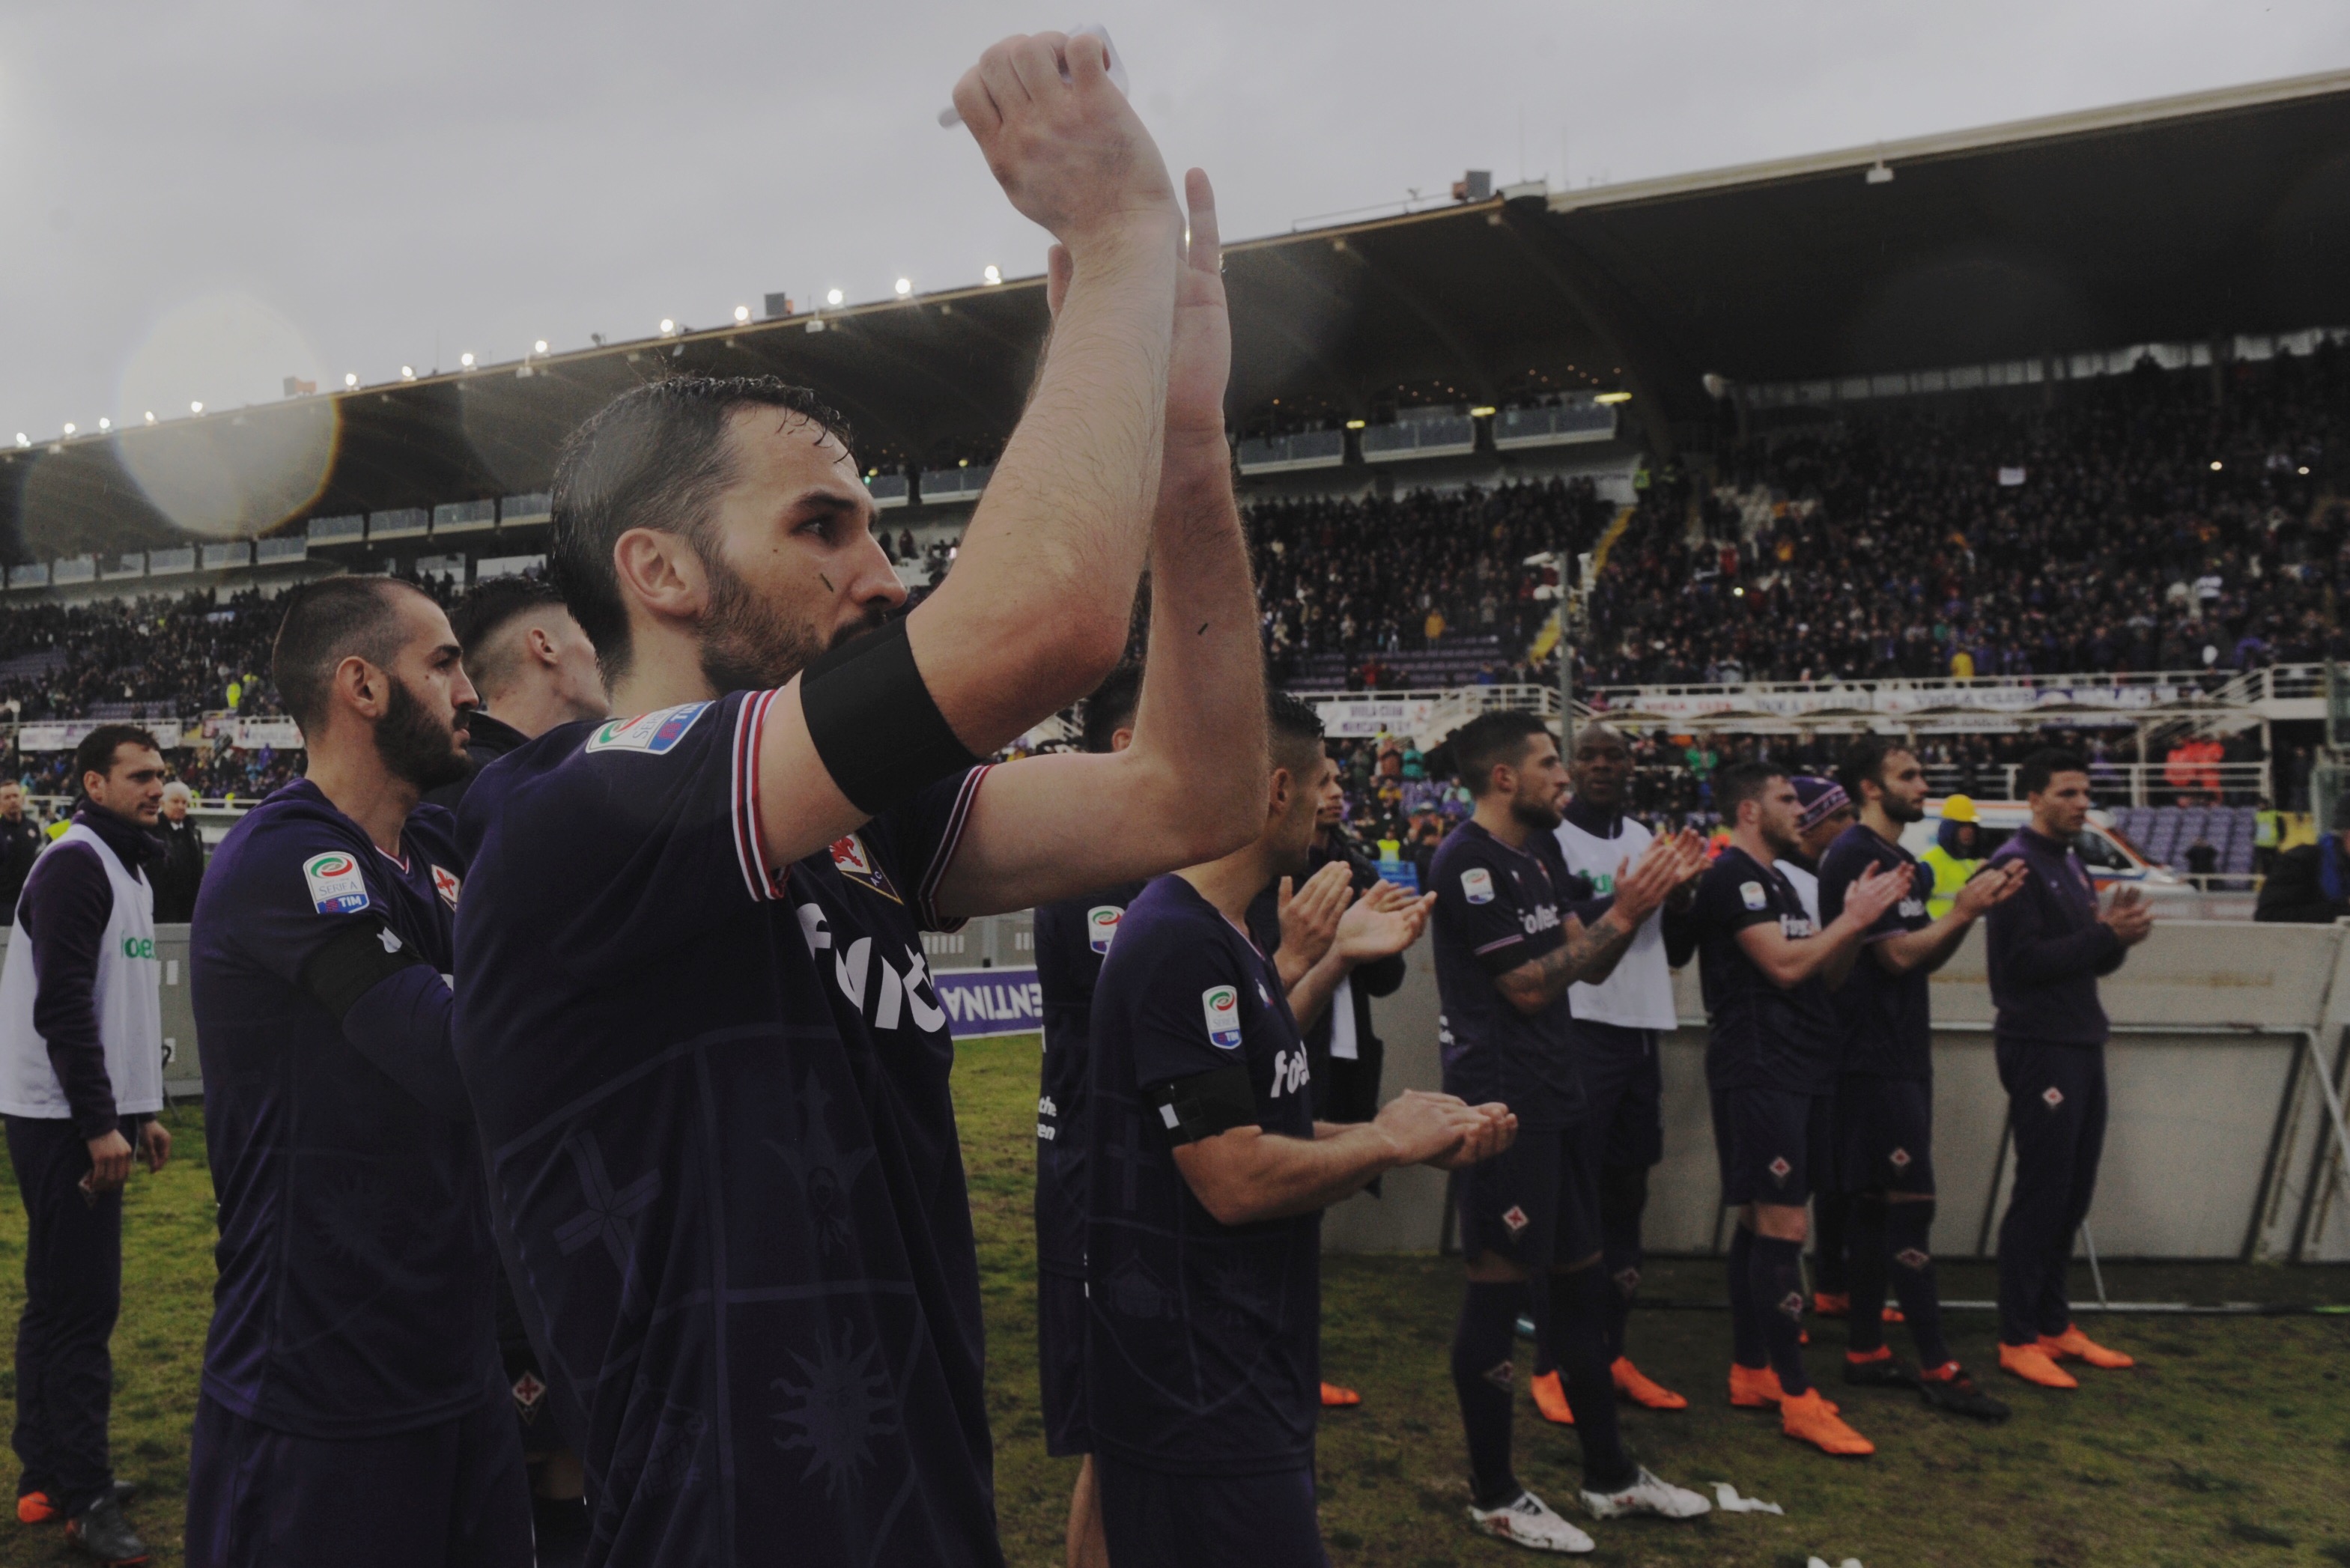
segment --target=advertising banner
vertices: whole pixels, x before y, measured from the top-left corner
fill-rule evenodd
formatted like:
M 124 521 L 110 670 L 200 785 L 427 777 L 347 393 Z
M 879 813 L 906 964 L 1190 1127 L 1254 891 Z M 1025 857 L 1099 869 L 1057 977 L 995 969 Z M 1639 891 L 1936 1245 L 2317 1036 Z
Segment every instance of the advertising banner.
M 932 971 L 931 977 L 941 1004 L 948 1015 L 950 1033 L 959 1041 L 1039 1032 L 1041 1028 L 1041 993 L 1035 967 Z

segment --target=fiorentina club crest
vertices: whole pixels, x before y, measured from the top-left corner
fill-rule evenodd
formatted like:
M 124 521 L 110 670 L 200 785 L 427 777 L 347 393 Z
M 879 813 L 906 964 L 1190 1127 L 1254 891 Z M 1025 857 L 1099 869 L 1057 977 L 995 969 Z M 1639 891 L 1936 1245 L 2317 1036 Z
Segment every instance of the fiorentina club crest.
M 1513 1205 L 1502 1215 L 1502 1220 L 1513 1238 L 1524 1231 L 1530 1224 L 1530 1219 L 1521 1205 Z
M 2052 1111 L 2059 1107 L 2065 1098 L 2057 1087 L 2052 1085 L 2045 1090 L 2041 1097 Z
M 1783 1156 L 1773 1159 L 1766 1168 L 1773 1177 L 1776 1184 L 1783 1186 L 1792 1172 L 1792 1166 Z
M 437 895 L 453 910 L 458 906 L 461 885 L 460 878 L 443 867 L 435 865 L 432 867 L 432 877 Z
M 525 1421 L 534 1417 L 546 1392 L 546 1385 L 527 1368 L 513 1384 L 512 1390 L 518 1411 Z
M 852 833 L 834 842 L 828 849 L 835 868 L 845 879 L 860 884 L 894 901 L 900 901 L 886 873 L 879 865 L 858 835 Z

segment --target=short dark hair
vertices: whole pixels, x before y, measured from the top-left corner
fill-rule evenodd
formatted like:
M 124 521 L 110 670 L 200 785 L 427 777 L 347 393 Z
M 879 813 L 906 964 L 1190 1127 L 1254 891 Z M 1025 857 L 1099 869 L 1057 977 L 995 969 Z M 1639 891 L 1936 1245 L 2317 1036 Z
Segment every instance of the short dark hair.
M 1492 791 L 1492 770 L 1498 765 L 1515 765 L 1524 756 L 1534 737 L 1548 732 L 1549 725 L 1540 715 L 1521 709 L 1483 712 L 1453 731 L 1444 743 L 1450 749 L 1457 779 L 1475 795 L 1482 796 Z
M 1318 711 L 1295 695 L 1276 689 L 1267 692 L 1269 741 L 1274 767 L 1290 766 L 1292 762 L 1302 758 L 1308 746 L 1317 760 L 1321 757 L 1325 728 Z
M 1116 731 L 1131 726 L 1139 707 L 1143 674 L 1141 665 L 1126 661 L 1113 670 L 1084 701 L 1081 723 L 1081 742 L 1086 752 L 1104 754 L 1111 751 Z
M 305 584 L 286 595 L 286 606 L 273 649 L 272 675 L 281 702 L 298 727 L 309 732 L 327 712 L 333 669 L 345 658 L 356 656 L 387 670 L 398 653 L 399 629 L 391 608 L 396 594 L 408 593 L 431 597 L 414 585 L 386 576 L 342 575 Z
M 477 687 L 502 682 L 511 672 L 503 669 L 494 670 L 486 655 L 490 644 L 509 623 L 525 615 L 552 608 L 568 612 L 560 595 L 547 583 L 538 578 L 516 576 L 491 579 L 477 585 L 451 613 L 452 627 L 463 651 L 467 675 Z
M 558 456 L 552 486 L 553 538 L 549 555 L 550 578 L 596 649 L 608 682 L 626 673 L 631 655 L 627 613 L 611 556 L 621 534 L 639 526 L 683 535 L 701 545 L 713 500 L 733 477 L 724 434 L 733 413 L 748 407 L 786 410 L 849 444 L 846 420 L 811 390 L 770 376 L 724 377 L 681 376 L 643 384 L 614 398 L 570 435 Z
M 1836 779 L 1857 811 L 1866 806 L 1866 800 L 1860 786 L 1865 782 L 1882 786 L 1885 763 L 1896 753 L 1911 753 L 1915 750 L 1906 739 L 1873 734 L 1862 735 L 1846 748 L 1836 770 Z
M 1762 761 L 1742 761 L 1724 767 L 1714 776 L 1713 788 L 1715 808 L 1725 820 L 1734 820 L 1739 807 L 1748 800 L 1760 800 L 1773 780 L 1790 777 L 1784 768 Z
M 115 722 L 98 725 L 79 742 L 75 751 L 73 780 L 78 789 L 88 772 L 109 776 L 120 747 L 129 743 L 161 753 L 161 748 L 153 732 L 139 725 Z
M 2015 786 L 2020 794 L 2026 795 L 2043 792 L 2057 773 L 2074 772 L 2088 774 L 2089 769 L 2086 760 L 2077 753 L 2068 750 L 2050 747 L 2036 751 L 2028 755 L 2019 766 Z

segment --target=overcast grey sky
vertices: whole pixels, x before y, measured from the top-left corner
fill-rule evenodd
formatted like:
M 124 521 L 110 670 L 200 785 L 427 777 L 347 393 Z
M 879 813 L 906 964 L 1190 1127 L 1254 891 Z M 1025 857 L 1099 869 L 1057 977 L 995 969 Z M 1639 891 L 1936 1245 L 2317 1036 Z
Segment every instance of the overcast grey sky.
M 925 290 L 1036 270 L 1045 239 L 1004 203 L 967 137 L 933 121 L 961 68 L 1004 32 L 1104 21 L 1128 60 L 1134 95 L 1170 161 L 1214 175 L 1229 236 L 1285 230 L 1296 219 L 1440 190 L 1468 166 L 1585 184 L 1726 164 L 2350 66 L 2350 7 L 2338 0 L 1970 0 L 1945 5 L 1664 0 L 1362 0 L 1346 7 L 1247 0 L 1065 0 L 1088 14 L 1003 0 L 894 0 L 828 6 L 718 0 L 0 0 L 0 441 L 78 424 L 276 399 L 285 374 L 339 381 L 516 356 L 542 336 L 558 348 L 651 334 L 663 316 L 707 327 L 771 291 L 880 298 L 901 274 Z

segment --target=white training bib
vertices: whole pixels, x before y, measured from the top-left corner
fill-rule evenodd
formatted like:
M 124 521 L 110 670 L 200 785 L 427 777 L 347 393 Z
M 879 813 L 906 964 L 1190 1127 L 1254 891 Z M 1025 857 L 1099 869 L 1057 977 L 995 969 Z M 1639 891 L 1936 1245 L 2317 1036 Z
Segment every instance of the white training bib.
M 151 888 L 140 874 L 125 868 L 102 837 L 77 820 L 35 866 L 35 877 L 47 859 L 70 845 L 86 845 L 95 851 L 112 888 L 112 907 L 97 961 L 93 999 L 105 1062 L 119 1115 L 158 1113 L 162 1107 L 162 1043 L 160 1011 L 160 963 L 156 956 Z M 20 927 L 10 936 L 5 967 L 0 969 L 0 1113 L 36 1118 L 69 1119 L 72 1113 L 33 1019 L 37 983 L 31 942 Z
M 1627 1028 L 1670 1032 L 1678 1026 L 1670 976 L 1659 915 L 1650 917 L 1642 925 L 1612 973 L 1599 985 L 1577 982 L 1569 989 L 1570 1008 L 1573 1017 Z M 1617 867 L 1627 861 L 1636 865 L 1654 837 L 1648 827 L 1625 816 L 1615 838 L 1599 838 L 1565 821 L 1555 832 L 1570 871 L 1589 878 L 1601 894 L 1612 893 Z
M 1777 867 L 1794 888 L 1815 931 L 1821 927 L 1817 875 L 1795 864 L 1789 858 L 1783 856 L 1776 862 Z

